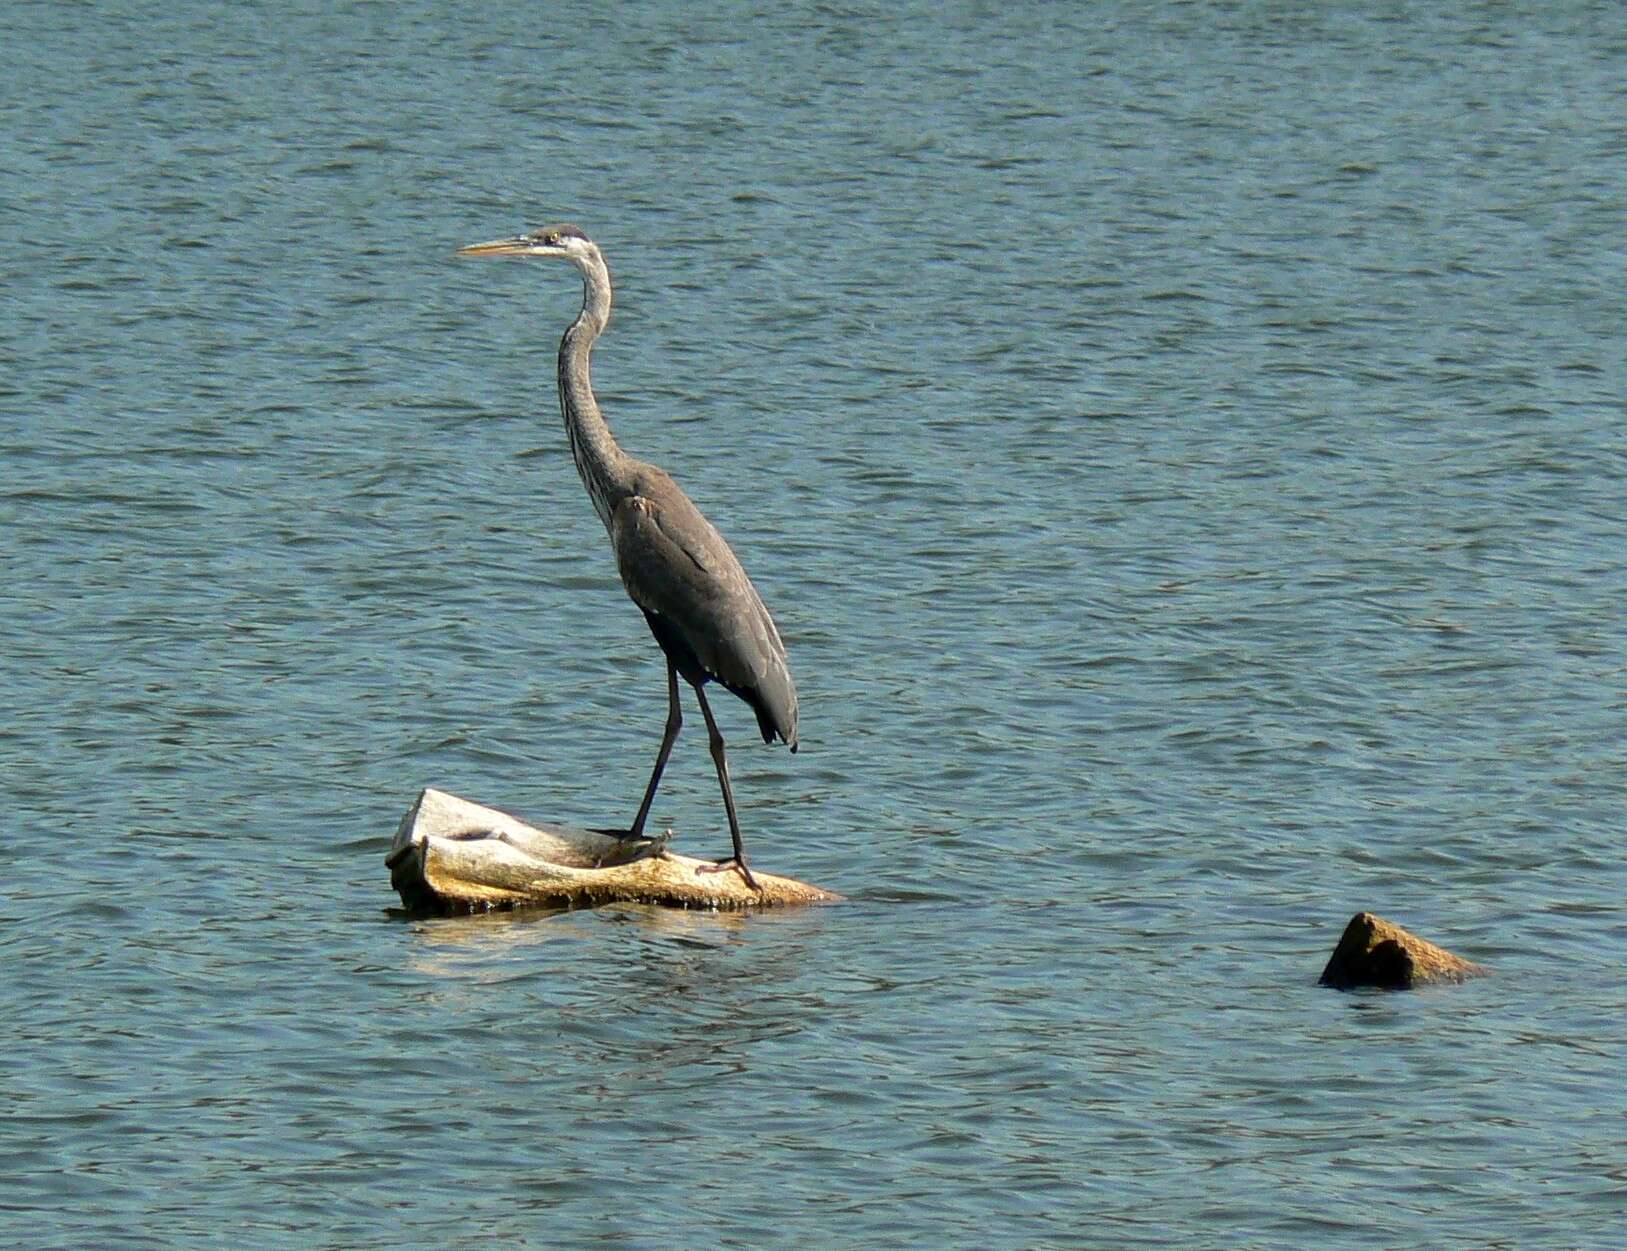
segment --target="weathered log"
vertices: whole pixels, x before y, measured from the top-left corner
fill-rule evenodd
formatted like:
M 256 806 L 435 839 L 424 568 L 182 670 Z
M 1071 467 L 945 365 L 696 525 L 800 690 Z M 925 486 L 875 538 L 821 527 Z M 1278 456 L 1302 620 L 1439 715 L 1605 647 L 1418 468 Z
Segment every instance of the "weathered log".
M 415 911 L 459 911 L 511 905 L 589 906 L 618 901 L 651 903 L 686 908 L 731 909 L 840 900 L 834 892 L 752 868 L 761 890 L 753 891 L 736 871 L 700 872 L 712 864 L 668 851 L 671 833 L 631 841 L 610 833 L 557 824 L 532 824 L 437 789 L 424 789 L 401 822 L 385 863 L 406 908 Z
M 1344 990 L 1364 986 L 1395 990 L 1412 989 L 1433 983 L 1460 982 L 1488 973 L 1487 969 L 1420 938 L 1386 920 L 1366 911 L 1356 914 L 1348 924 L 1320 978 L 1320 984 Z

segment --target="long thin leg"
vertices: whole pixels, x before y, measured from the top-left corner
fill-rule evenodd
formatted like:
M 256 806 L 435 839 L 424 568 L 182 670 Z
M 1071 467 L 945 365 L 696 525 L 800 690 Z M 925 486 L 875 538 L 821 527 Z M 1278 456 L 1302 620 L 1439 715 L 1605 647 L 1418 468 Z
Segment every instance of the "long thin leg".
M 675 666 L 669 661 L 667 666 L 669 694 L 669 710 L 662 742 L 644 797 L 635 820 L 626 837 L 631 840 L 642 837 L 644 827 L 658 787 L 659 782 L 682 724 L 682 718 L 678 687 L 678 676 Z
M 724 741 L 701 687 L 697 685 L 694 689 L 708 730 L 710 751 L 720 784 L 733 843 L 734 855 L 731 859 L 703 868 L 703 872 L 722 871 L 731 868 L 737 868 L 748 886 L 755 891 L 761 889 L 747 866 L 727 766 Z

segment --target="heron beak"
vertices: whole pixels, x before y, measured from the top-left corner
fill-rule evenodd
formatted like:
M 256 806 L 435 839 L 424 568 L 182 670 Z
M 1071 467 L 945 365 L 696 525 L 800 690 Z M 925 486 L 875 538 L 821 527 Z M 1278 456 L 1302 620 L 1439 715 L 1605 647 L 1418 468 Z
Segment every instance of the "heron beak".
M 501 239 L 467 246 L 457 249 L 457 256 L 496 256 L 527 255 L 532 253 L 536 246 L 534 241 L 522 236 Z

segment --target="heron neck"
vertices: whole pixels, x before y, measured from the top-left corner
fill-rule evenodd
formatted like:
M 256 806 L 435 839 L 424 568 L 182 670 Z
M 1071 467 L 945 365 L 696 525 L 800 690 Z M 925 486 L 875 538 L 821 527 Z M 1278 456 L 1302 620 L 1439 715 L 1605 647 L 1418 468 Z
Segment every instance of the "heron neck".
M 611 302 L 609 275 L 602 262 L 584 269 L 584 301 L 581 313 L 567 330 L 560 344 L 558 380 L 562 413 L 575 465 L 599 515 L 608 530 L 625 456 L 609 428 L 596 401 L 591 384 L 590 357 L 592 347 L 608 322 Z

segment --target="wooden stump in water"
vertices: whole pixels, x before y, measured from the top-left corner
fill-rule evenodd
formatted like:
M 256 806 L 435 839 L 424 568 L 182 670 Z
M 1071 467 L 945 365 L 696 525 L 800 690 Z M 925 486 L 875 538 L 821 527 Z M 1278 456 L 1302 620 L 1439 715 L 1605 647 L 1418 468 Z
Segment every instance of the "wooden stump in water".
M 1368 986 L 1386 989 L 1411 989 L 1432 983 L 1459 982 L 1488 973 L 1487 969 L 1426 941 L 1371 913 L 1361 912 L 1351 919 L 1321 976 L 1319 984 L 1340 989 Z
M 626 841 L 611 834 L 558 824 L 536 825 L 436 789 L 424 789 L 401 822 L 385 864 L 406 908 L 416 911 L 456 911 L 514 905 L 588 906 L 618 901 L 651 903 L 686 908 L 730 909 L 841 900 L 835 893 L 752 867 L 761 891 L 752 891 L 736 871 L 698 872 L 712 862 L 677 855 L 666 849 L 671 834 Z

